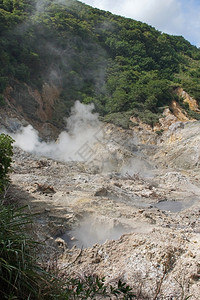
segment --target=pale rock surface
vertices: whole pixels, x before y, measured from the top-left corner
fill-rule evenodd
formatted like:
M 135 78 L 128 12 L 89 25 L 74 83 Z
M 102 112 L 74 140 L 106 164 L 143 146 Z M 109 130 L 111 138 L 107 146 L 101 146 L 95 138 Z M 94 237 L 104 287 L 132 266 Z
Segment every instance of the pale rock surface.
M 43 157 L 39 157 L 15 148 L 12 179 L 12 184 L 8 193 L 11 200 L 18 200 L 23 204 L 28 204 L 32 213 L 39 213 L 35 218 L 35 234 L 39 240 L 45 240 L 47 247 L 43 255 L 46 259 L 58 253 L 59 257 L 58 264 L 64 276 L 88 273 L 94 273 L 106 277 L 106 281 L 110 282 L 117 278 L 121 278 L 130 284 L 138 295 L 138 299 L 185 299 L 191 295 L 190 300 L 200 299 L 200 173 L 199 165 L 200 145 L 200 122 L 186 122 L 183 127 L 180 122 L 174 125 L 160 136 L 153 132 L 144 129 L 139 132 L 121 130 L 111 125 L 107 125 L 105 131 L 113 134 L 111 139 L 103 145 L 95 144 L 95 150 L 99 157 L 104 157 L 107 168 L 102 170 L 99 165 L 76 162 L 70 162 L 64 163 Z

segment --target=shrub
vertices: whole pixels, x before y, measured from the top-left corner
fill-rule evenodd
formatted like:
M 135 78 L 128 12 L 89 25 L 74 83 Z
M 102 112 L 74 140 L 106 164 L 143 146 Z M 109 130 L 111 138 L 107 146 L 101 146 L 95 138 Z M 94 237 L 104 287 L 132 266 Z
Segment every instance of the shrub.
M 0 94 L 0 107 L 6 106 L 5 105 L 5 101 L 2 94 Z
M 151 111 L 146 109 L 143 111 L 141 111 L 136 109 L 133 111 L 133 115 L 137 117 L 143 122 L 149 125 L 153 128 L 153 127 L 157 122 L 158 124 L 159 119 L 161 116 L 161 114 L 157 114 L 152 112 Z
M 16 209 L 9 206 L 6 206 L 0 203 L 0 299 L 40 299 L 40 287 L 41 277 L 39 274 L 40 270 L 38 266 L 34 255 L 36 243 L 25 234 L 25 226 L 31 223 L 31 219 L 30 214 L 25 213 L 23 208 Z
M 87 276 L 84 276 L 86 277 L 80 279 L 78 278 L 69 278 L 66 283 L 67 283 L 65 290 L 65 300 L 70 299 L 128 299 L 135 299 L 136 295 L 132 292 L 132 288 L 128 285 L 120 280 L 114 285 L 108 284 L 110 285 L 106 285 L 105 282 L 104 278 L 101 278 L 95 275 L 91 275 Z
M 164 131 L 165 130 L 161 129 L 154 132 L 159 136 L 161 136 Z
M 10 171 L 12 159 L 13 152 L 12 143 L 15 141 L 9 136 L 4 134 L 0 134 L 0 193 L 2 193 L 7 185 L 9 180 L 8 176 L 8 172 Z
M 126 112 L 113 113 L 106 115 L 103 119 L 104 122 L 112 123 L 125 129 L 128 129 L 130 125 L 132 125 L 131 121 L 130 120 L 131 114 L 132 116 L 132 111 L 130 111 Z

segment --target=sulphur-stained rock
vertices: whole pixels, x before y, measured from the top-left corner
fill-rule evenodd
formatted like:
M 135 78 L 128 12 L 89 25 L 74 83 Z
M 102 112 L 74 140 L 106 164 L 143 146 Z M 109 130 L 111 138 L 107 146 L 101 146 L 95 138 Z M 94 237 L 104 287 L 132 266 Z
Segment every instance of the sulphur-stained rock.
M 55 193 L 54 187 L 47 184 L 44 184 L 36 183 L 37 185 L 37 191 L 48 194 L 53 193 Z
M 35 163 L 36 167 L 37 168 L 41 168 L 50 166 L 49 165 L 48 160 L 40 160 L 36 161 L 36 165 Z
M 59 88 L 53 85 L 49 85 L 48 83 L 44 83 L 41 91 L 34 89 L 28 85 L 24 83 L 20 83 L 17 81 L 13 80 L 10 86 L 7 87 L 4 93 L 4 97 L 7 105 L 0 110 L 0 115 L 4 116 L 1 122 L 1 116 L 0 119 L 0 124 L 7 129 L 12 132 L 16 132 L 21 126 L 26 126 L 30 124 L 36 129 L 43 138 L 54 138 L 58 135 L 59 131 L 57 127 L 53 124 L 52 120 L 57 109 L 57 101 L 61 92 Z M 60 126 L 63 126 L 62 117 Z M 57 122 L 57 126 L 59 127 L 59 122 Z
M 191 110 L 195 111 L 200 113 L 200 112 L 197 101 L 193 98 L 186 92 L 181 88 L 179 86 L 176 91 L 179 96 L 183 97 L 185 103 L 189 103 L 188 104 Z
M 184 111 L 181 107 L 176 101 L 172 101 L 171 105 L 170 107 L 173 112 L 173 113 L 177 118 L 180 121 L 188 121 L 189 119 Z
M 107 125 L 107 131 L 113 137 L 105 144 L 95 144 L 95 149 L 99 156 L 106 158 L 107 169 L 102 170 L 94 164 L 93 168 L 86 163 L 73 161 L 67 162 L 58 161 L 14 148 L 12 183 L 7 192 L 10 201 L 19 201 L 23 206 L 28 204 L 32 213 L 38 213 L 34 217 L 34 231 L 39 240 L 46 242 L 46 250 L 41 255 L 46 261 L 52 256 L 58 255 L 58 264 L 63 276 L 76 276 L 76 274 L 96 274 L 104 278 L 107 283 L 117 278 L 125 281 L 132 286 L 139 299 L 187 299 L 190 295 L 192 300 L 199 299 L 200 223 L 200 186 L 199 149 L 200 122 L 192 122 L 176 123 L 160 137 L 153 131 L 146 133 L 143 129 L 139 132 L 124 131 Z
M 173 128 L 176 131 L 169 131 L 162 135 L 162 139 L 160 144 L 160 148 L 155 155 L 155 159 L 159 161 L 164 165 L 185 169 L 189 169 L 197 167 L 198 169 L 200 158 L 199 160 L 200 154 L 200 122 L 198 121 L 184 123 L 184 128 L 181 127 L 177 128 L 175 124 Z M 180 125 L 180 123 L 177 124 Z
M 173 132 L 179 129 L 183 129 L 184 127 L 184 123 L 179 121 L 179 122 L 174 123 L 170 125 L 168 129 L 172 132 Z
M 12 86 L 8 87 L 5 92 L 5 96 L 6 100 L 10 106 L 14 105 L 21 113 L 21 115 L 27 119 L 27 122 L 30 119 L 41 121 L 41 123 L 51 119 L 55 102 L 59 96 L 60 92 L 58 88 L 54 86 L 50 86 L 49 84 L 45 83 L 42 88 L 42 94 L 38 90 L 34 90 L 26 84 L 22 84 L 16 81 L 17 82 L 13 82 Z
M 157 131 L 162 129 L 163 130 L 168 130 L 169 126 L 178 121 L 177 117 L 171 113 L 170 109 L 168 108 L 166 108 L 163 113 L 163 117 L 159 119 L 159 124 L 156 124 L 154 127 L 154 131 Z

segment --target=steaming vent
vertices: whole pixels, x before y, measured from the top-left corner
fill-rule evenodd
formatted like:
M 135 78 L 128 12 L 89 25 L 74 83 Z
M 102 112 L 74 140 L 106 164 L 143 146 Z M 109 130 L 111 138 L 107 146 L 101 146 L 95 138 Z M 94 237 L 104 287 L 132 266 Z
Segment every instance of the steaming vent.
M 131 231 L 128 227 L 122 224 L 115 220 L 110 220 L 103 218 L 102 219 L 98 218 L 88 217 L 90 218 L 85 218 L 80 222 L 79 226 L 70 231 L 66 231 L 64 234 L 60 236 L 67 244 L 68 249 L 74 246 L 81 248 L 87 248 L 91 247 L 96 244 L 102 244 L 108 240 L 115 240 L 119 239 L 122 235 Z
M 48 141 L 50 142 L 41 141 L 39 134 L 31 125 L 24 127 L 17 128 L 15 133 L 6 132 L 14 138 L 16 146 L 39 157 L 43 156 L 63 162 L 68 162 L 73 161 L 85 163 L 87 169 L 93 173 L 102 173 L 119 172 L 123 175 L 128 173 L 131 176 L 138 173 L 145 177 L 150 177 L 154 166 L 145 160 L 143 156 L 138 153 L 137 148 L 138 140 L 134 135 L 124 140 L 121 134 L 115 133 L 112 129 L 106 128 L 105 124 L 101 123 L 98 118 L 98 114 L 94 112 L 94 104 L 84 105 L 77 100 L 71 110 L 71 116 L 66 120 L 66 129 L 60 133 L 56 141 Z M 131 139 L 131 148 L 135 150 L 130 150 L 127 144 Z

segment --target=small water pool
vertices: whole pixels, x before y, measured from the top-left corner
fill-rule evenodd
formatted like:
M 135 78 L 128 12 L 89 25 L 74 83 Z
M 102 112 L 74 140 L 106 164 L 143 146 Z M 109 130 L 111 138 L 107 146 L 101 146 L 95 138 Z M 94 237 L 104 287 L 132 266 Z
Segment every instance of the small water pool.
M 177 201 L 163 200 L 165 201 L 161 201 L 155 204 L 154 203 L 154 208 L 155 207 L 161 210 L 168 211 L 174 213 L 176 213 L 188 208 L 194 204 L 194 200 L 185 201 Z

